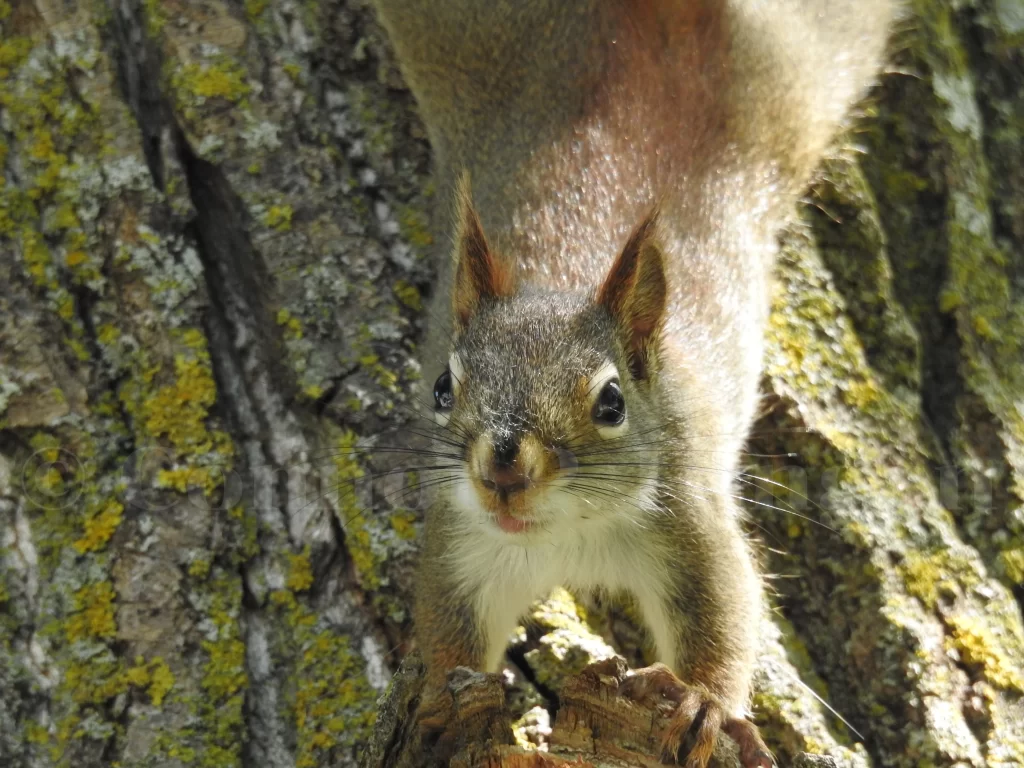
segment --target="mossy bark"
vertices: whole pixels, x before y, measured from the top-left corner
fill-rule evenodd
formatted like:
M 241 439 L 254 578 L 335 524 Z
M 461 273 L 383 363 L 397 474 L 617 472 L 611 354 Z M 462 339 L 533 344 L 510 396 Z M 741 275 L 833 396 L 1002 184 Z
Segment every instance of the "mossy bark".
M 379 696 L 408 647 L 411 568 L 421 512 L 402 463 L 377 447 L 412 421 L 423 291 L 430 290 L 429 152 L 383 35 L 363 1 L 187 0 L 0 1 L 0 766 L 309 766 L 354 764 L 370 739 Z M 764 411 L 751 440 L 750 470 L 736 492 L 746 498 L 776 608 L 766 627 L 754 711 L 782 761 L 802 752 L 827 753 L 851 765 L 946 766 L 1024 765 L 1024 94 L 1024 7 L 1019 0 L 914 0 L 892 46 L 892 63 L 825 164 L 782 248 L 766 365 Z M 643 653 L 627 609 L 591 606 L 589 631 L 577 606 L 563 594 L 537 610 L 510 653 L 519 674 L 510 701 L 523 737 L 544 740 L 535 705 L 551 704 L 567 675 L 609 652 L 601 634 Z

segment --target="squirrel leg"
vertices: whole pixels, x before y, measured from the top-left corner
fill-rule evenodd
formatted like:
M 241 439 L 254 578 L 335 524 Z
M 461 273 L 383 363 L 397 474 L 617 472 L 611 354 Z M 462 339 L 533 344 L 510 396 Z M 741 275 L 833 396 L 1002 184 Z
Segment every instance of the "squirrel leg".
M 470 601 L 456 597 L 454 590 L 446 590 L 440 580 L 435 568 L 429 579 L 422 580 L 417 592 L 415 618 L 417 644 L 423 656 L 426 668 L 422 698 L 417 717 L 425 739 L 433 743 L 442 738 L 444 730 L 452 719 L 452 698 L 447 687 L 447 674 L 460 665 L 476 670 L 482 669 L 485 651 Z
M 426 667 L 423 695 L 417 718 L 425 734 L 443 731 L 451 721 L 453 700 L 447 686 L 448 673 L 461 666 L 482 672 L 497 672 L 500 668 L 508 638 L 532 596 L 509 577 L 498 589 L 486 577 L 490 574 L 483 571 L 475 576 L 465 568 L 456 574 L 456 564 L 466 543 L 460 540 L 445 527 L 446 510 L 439 508 L 428 513 L 423 549 L 420 560 L 414 610 L 415 638 Z M 493 560 L 483 559 L 486 566 L 493 567 Z
M 625 695 L 654 704 L 670 702 L 676 709 L 664 736 L 664 748 L 674 761 L 691 768 L 705 768 L 721 730 L 738 744 L 743 768 L 771 768 L 774 761 L 756 729 L 743 715 L 749 699 L 749 686 L 756 655 L 756 638 L 763 611 L 761 585 L 742 534 L 723 514 L 721 527 L 705 531 L 705 537 L 693 537 L 686 548 L 673 550 L 662 571 L 668 578 L 660 585 L 635 591 L 642 613 L 654 639 L 662 662 L 638 671 L 623 683 Z M 674 542 L 687 541 L 676 535 Z
M 482 670 L 486 652 L 485 641 L 472 597 L 460 590 L 443 557 L 445 534 L 438 524 L 444 510 L 428 511 L 423 549 L 418 566 L 414 610 L 415 639 L 426 667 L 422 699 L 416 715 L 425 741 L 437 742 L 452 716 L 452 698 L 447 689 L 447 674 L 457 667 L 464 666 L 476 670 Z

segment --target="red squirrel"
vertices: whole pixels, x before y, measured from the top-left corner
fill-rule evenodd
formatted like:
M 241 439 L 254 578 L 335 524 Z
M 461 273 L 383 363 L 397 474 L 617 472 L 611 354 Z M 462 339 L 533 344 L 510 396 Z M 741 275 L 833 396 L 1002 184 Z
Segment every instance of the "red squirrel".
M 451 464 L 427 516 L 415 607 L 416 638 L 428 668 L 423 721 L 443 726 L 440 695 L 448 670 L 461 665 L 488 672 L 499 669 L 508 636 L 530 604 L 557 586 L 627 590 L 635 598 L 662 662 L 629 678 L 627 695 L 667 695 L 679 704 L 664 743 L 669 757 L 693 768 L 706 766 L 720 730 L 738 742 L 743 766 L 767 768 L 773 760 L 747 713 L 764 597 L 732 491 L 739 454 L 755 410 L 776 237 L 847 112 L 876 74 L 896 7 L 887 0 L 519 0 L 373 0 L 427 128 L 434 153 L 438 195 L 455 208 L 451 256 L 440 268 L 432 322 L 421 358 L 437 435 L 436 452 Z

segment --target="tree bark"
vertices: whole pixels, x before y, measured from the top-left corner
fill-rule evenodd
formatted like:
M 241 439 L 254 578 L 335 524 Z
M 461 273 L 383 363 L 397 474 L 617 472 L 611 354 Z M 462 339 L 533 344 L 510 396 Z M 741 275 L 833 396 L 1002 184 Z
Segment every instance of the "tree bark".
M 409 644 L 412 569 L 421 517 L 419 493 L 400 456 L 383 449 L 414 428 L 415 347 L 424 321 L 421 294 L 430 289 L 432 234 L 429 149 L 382 33 L 365 3 L 282 0 L 0 0 L 0 766 L 310 766 L 378 764 L 411 730 L 401 715 L 415 705 L 415 659 L 377 707 Z M 740 484 L 772 592 L 754 698 L 755 719 L 783 765 L 808 752 L 851 766 L 1007 766 L 1024 764 L 1024 180 L 1024 8 L 1018 0 L 913 0 L 892 44 L 892 63 L 827 161 L 782 243 L 764 384 L 764 405 Z M 520 765 L 526 740 L 550 745 L 530 765 L 572 754 L 567 723 L 581 711 L 573 693 L 596 679 L 588 664 L 612 656 L 612 641 L 636 665 L 645 653 L 627 605 L 585 604 L 561 592 L 536 608 L 509 650 L 511 683 L 480 677 L 495 717 L 465 763 Z

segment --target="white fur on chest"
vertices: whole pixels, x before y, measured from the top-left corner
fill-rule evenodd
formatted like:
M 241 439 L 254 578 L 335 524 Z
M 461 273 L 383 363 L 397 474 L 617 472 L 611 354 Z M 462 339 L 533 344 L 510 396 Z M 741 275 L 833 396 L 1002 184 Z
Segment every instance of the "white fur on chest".
M 599 519 L 581 516 L 577 501 L 564 494 L 552 493 L 552 501 L 568 506 L 548 520 L 540 530 L 526 534 L 508 534 L 499 530 L 484 514 L 472 514 L 479 507 L 469 483 L 460 483 L 453 500 L 462 514 L 462 523 L 453 537 L 447 556 L 462 590 L 474 596 L 487 644 L 486 670 L 496 671 L 504 652 L 506 639 L 533 601 L 547 596 L 558 585 L 583 591 L 601 586 L 613 591 L 623 589 L 633 592 L 644 608 L 664 594 L 666 586 L 665 564 L 659 561 L 635 508 L 629 512 L 605 514 Z M 657 610 L 645 609 L 645 617 L 659 647 L 666 642 L 658 624 Z

